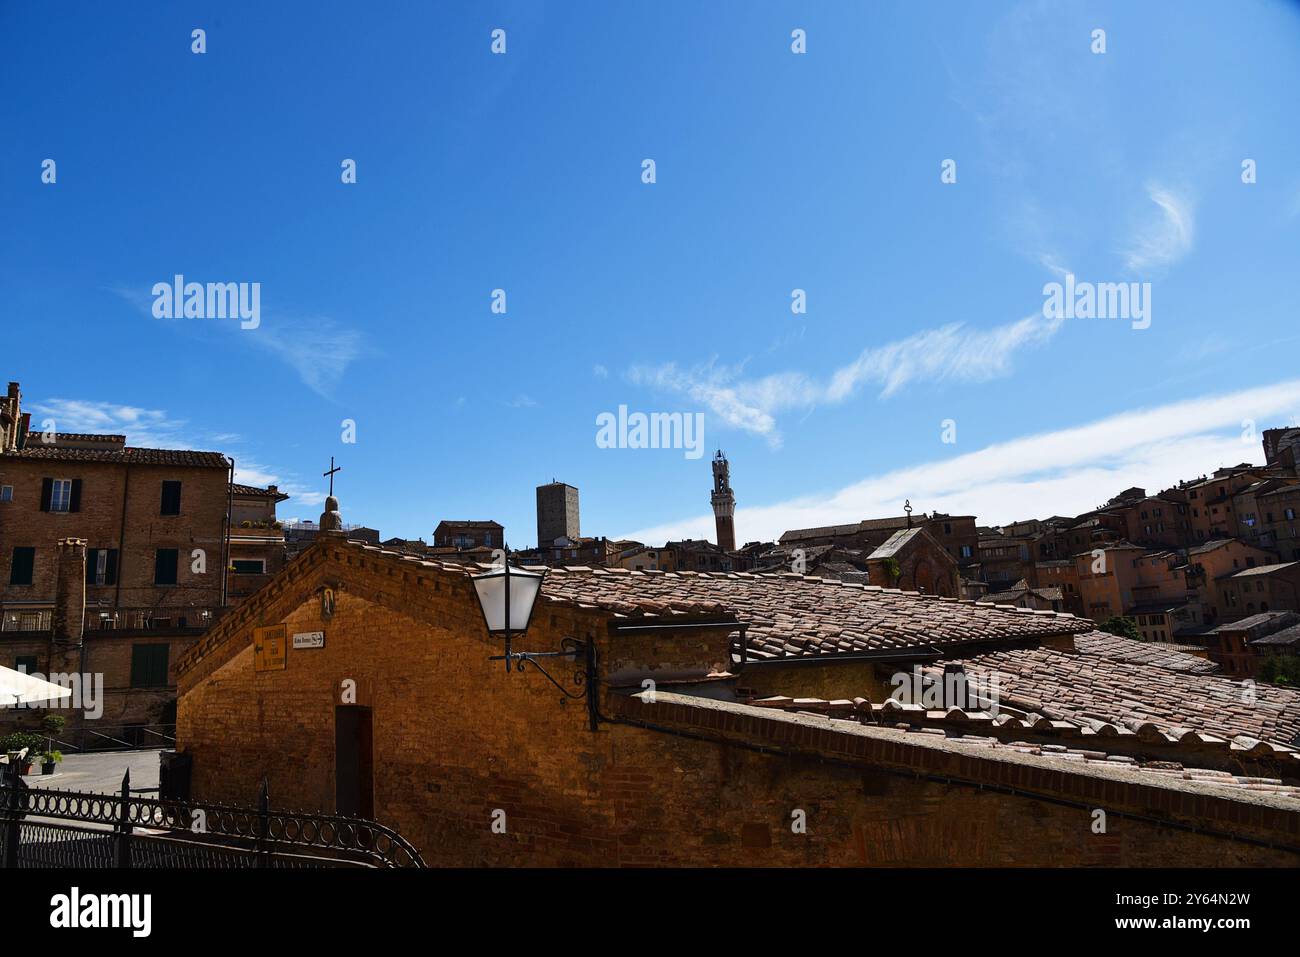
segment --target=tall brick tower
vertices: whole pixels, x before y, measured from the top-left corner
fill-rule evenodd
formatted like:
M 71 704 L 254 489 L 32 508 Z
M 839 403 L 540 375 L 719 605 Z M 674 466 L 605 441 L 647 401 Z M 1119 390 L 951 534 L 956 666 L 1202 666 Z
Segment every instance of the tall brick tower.
M 718 546 L 725 551 L 735 551 L 734 515 L 735 507 L 735 498 L 729 482 L 729 464 L 723 452 L 719 449 L 712 462 L 714 484 L 711 496 L 711 502 L 715 516 Z

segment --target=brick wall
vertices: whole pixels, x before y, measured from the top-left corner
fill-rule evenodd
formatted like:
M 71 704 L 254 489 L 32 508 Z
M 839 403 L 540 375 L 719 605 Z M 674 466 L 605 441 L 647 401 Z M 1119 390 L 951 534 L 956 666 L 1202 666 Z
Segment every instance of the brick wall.
M 196 605 L 210 608 L 220 604 L 222 568 L 221 563 L 228 473 L 220 469 L 132 465 L 129 470 L 123 465 L 91 462 L 0 458 L 0 483 L 14 486 L 13 501 L 0 505 L 0 602 L 53 599 L 56 573 L 56 540 L 72 536 L 86 539 L 88 549 L 119 548 L 118 587 L 88 586 L 87 601 L 92 606 L 101 601 L 128 607 Z M 41 512 L 40 507 L 42 478 L 83 480 L 79 512 Z M 177 586 L 154 586 L 155 549 L 176 547 L 179 552 Z M 14 546 L 30 546 L 36 549 L 32 586 L 9 585 Z M 181 515 L 159 515 L 163 480 L 182 481 Z M 191 553 L 196 547 L 206 550 L 206 575 L 191 572 Z M 125 516 L 123 512 L 123 494 L 127 497 Z
M 885 729 L 865 729 L 846 737 L 798 716 L 737 715 L 737 705 L 675 704 L 673 695 L 657 706 L 606 694 L 601 709 L 621 721 L 657 724 L 664 730 L 608 722 L 589 733 L 583 702 L 566 699 L 534 671 L 506 674 L 501 663 L 486 660 L 500 647 L 486 636 L 466 578 L 347 555 L 345 567 L 305 554 L 268 592 L 244 607 L 185 665 L 177 729 L 182 749 L 193 756 L 195 797 L 250 801 L 263 774 L 269 779 L 273 804 L 333 809 L 334 711 L 345 678 L 356 683 L 357 703 L 373 709 L 375 815 L 413 840 L 430 863 L 441 865 L 1059 865 L 1110 862 L 1132 865 L 1296 864 L 1296 854 L 1124 818 L 1120 808 L 1194 814 L 1200 823 L 1223 809 L 1209 797 L 1180 811 L 1185 796 L 1125 782 L 1119 771 L 1092 780 L 1022 757 L 992 764 L 893 741 Z M 252 648 L 235 651 L 253 624 L 282 622 L 293 632 L 325 630 L 323 650 L 289 650 L 284 671 L 254 672 Z M 515 649 L 552 650 L 567 636 L 607 641 L 596 612 L 547 605 Z M 322 623 L 313 589 L 342 578 L 334 619 Z M 1240 828 L 1263 827 L 1251 814 L 1286 816 L 1272 808 L 1241 806 Z M 1093 805 L 1112 807 L 1107 835 L 1091 833 Z M 704 654 L 660 636 L 659 655 Z M 969 776 L 985 774 L 1003 793 L 975 788 Z M 807 833 L 790 830 L 795 810 L 806 813 Z M 505 834 L 491 829 L 496 810 L 505 812 Z M 1084 793 L 1084 807 L 1057 802 Z M 1005 793 L 1038 787 L 1042 797 Z M 418 607 L 420 622 L 395 609 Z M 564 676 L 564 663 L 550 663 L 552 674 Z M 1300 843 L 1291 813 L 1291 845 Z

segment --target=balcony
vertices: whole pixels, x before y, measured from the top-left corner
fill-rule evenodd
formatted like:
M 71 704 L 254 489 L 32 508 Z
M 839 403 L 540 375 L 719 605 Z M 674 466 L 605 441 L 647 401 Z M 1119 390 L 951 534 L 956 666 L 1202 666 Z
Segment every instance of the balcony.
M 91 606 L 86 608 L 85 631 L 90 632 L 114 631 L 123 632 L 163 631 L 200 634 L 217 621 L 225 609 L 195 606 L 103 609 Z

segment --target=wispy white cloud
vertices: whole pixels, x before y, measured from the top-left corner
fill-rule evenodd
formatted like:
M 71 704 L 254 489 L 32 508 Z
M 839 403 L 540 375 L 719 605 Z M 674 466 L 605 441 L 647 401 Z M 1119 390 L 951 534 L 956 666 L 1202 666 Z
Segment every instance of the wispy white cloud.
M 239 330 L 252 344 L 269 352 L 292 367 L 304 385 L 323 397 L 332 397 L 349 366 L 369 351 L 362 332 L 347 327 L 328 317 L 319 316 L 301 320 L 278 318 L 264 320 L 256 330 Z
M 1058 431 L 1025 436 L 970 452 L 873 476 L 838 490 L 756 507 L 738 509 L 734 524 L 743 540 L 772 540 L 788 529 L 858 521 L 866 518 L 900 514 L 905 499 L 921 510 L 976 515 L 982 524 L 1000 524 L 1023 518 L 1084 512 L 1125 487 L 1138 486 L 1155 491 L 1224 466 L 1263 460 L 1257 436 L 1244 432 L 1243 421 L 1252 420 L 1262 428 L 1291 421 L 1300 408 L 1300 380 L 1290 380 L 1267 386 L 1128 412 Z M 653 543 L 688 537 L 713 537 L 713 516 L 702 513 L 679 521 L 622 533 L 618 536 Z M 743 464 L 734 462 L 735 475 L 743 475 Z
M 324 493 L 302 484 L 283 472 L 245 457 L 237 450 L 241 436 L 230 432 L 206 433 L 192 429 L 186 419 L 174 417 L 164 410 L 93 400 L 52 398 L 28 403 L 28 408 L 33 414 L 33 430 L 44 431 L 48 420 L 53 431 L 126 435 L 126 443 L 133 447 L 220 451 L 236 459 L 235 481 L 242 484 L 262 486 L 276 484 L 299 504 L 316 505 L 324 501 Z
M 633 383 L 681 395 L 703 406 L 726 425 L 764 436 L 774 445 L 781 444 L 775 414 L 790 409 L 807 409 L 819 404 L 837 404 L 848 400 L 865 387 L 879 387 L 882 399 L 892 396 L 916 380 L 932 383 L 946 381 L 981 382 L 1008 375 L 1017 352 L 1049 341 L 1064 320 L 1045 318 L 1040 312 L 990 329 L 973 329 L 960 322 L 922 331 L 891 343 L 867 348 L 854 360 L 822 380 L 794 371 L 744 379 L 742 366 L 725 366 L 712 362 L 684 370 L 673 363 L 656 366 L 633 366 L 627 374 Z
M 256 329 L 241 329 L 237 323 L 224 326 L 236 337 L 236 341 L 262 349 L 289 365 L 307 387 L 323 397 L 331 398 L 351 363 L 371 352 L 364 334 L 329 317 L 321 316 L 294 318 L 278 314 L 264 317 Z M 153 296 L 147 291 L 151 286 L 135 287 L 122 282 L 104 288 L 123 300 L 151 322 L 164 322 L 181 327 L 187 320 L 159 320 L 153 316 Z M 194 329 L 213 329 L 213 323 L 188 320 Z
M 592 368 L 593 376 L 600 379 L 607 379 L 609 374 L 607 367 L 601 364 L 595 364 Z
M 1124 252 L 1125 265 L 1133 273 L 1143 273 L 1171 265 L 1189 252 L 1194 242 L 1194 208 L 1190 198 L 1153 182 L 1147 186 L 1148 196 L 1158 209 L 1157 213 L 1146 220 L 1139 228 Z
M 509 408 L 527 408 L 536 407 L 538 404 L 536 400 L 525 394 L 519 394 L 513 399 L 505 403 Z
M 129 444 L 145 447 L 195 448 L 183 434 L 186 424 L 186 420 L 172 418 L 166 411 L 101 401 L 53 398 L 47 400 L 29 403 L 29 407 L 33 414 L 33 431 L 47 431 L 46 421 L 53 423 L 50 430 L 62 432 L 125 434 Z

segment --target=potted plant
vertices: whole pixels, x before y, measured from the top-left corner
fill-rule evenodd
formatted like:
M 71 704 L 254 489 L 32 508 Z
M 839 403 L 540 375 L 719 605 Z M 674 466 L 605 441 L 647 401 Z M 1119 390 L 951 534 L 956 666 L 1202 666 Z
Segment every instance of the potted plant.
M 63 756 L 61 752 L 57 750 L 51 750 L 44 752 L 41 756 L 41 775 L 50 775 L 54 773 L 55 765 L 63 760 Z
M 35 755 L 43 751 L 43 739 L 41 735 L 31 732 L 14 732 L 0 739 L 0 749 L 10 755 L 10 762 L 17 761 L 21 766 L 21 773 L 25 775 L 30 774 Z M 24 757 L 18 759 L 17 755 L 23 748 L 27 749 Z

